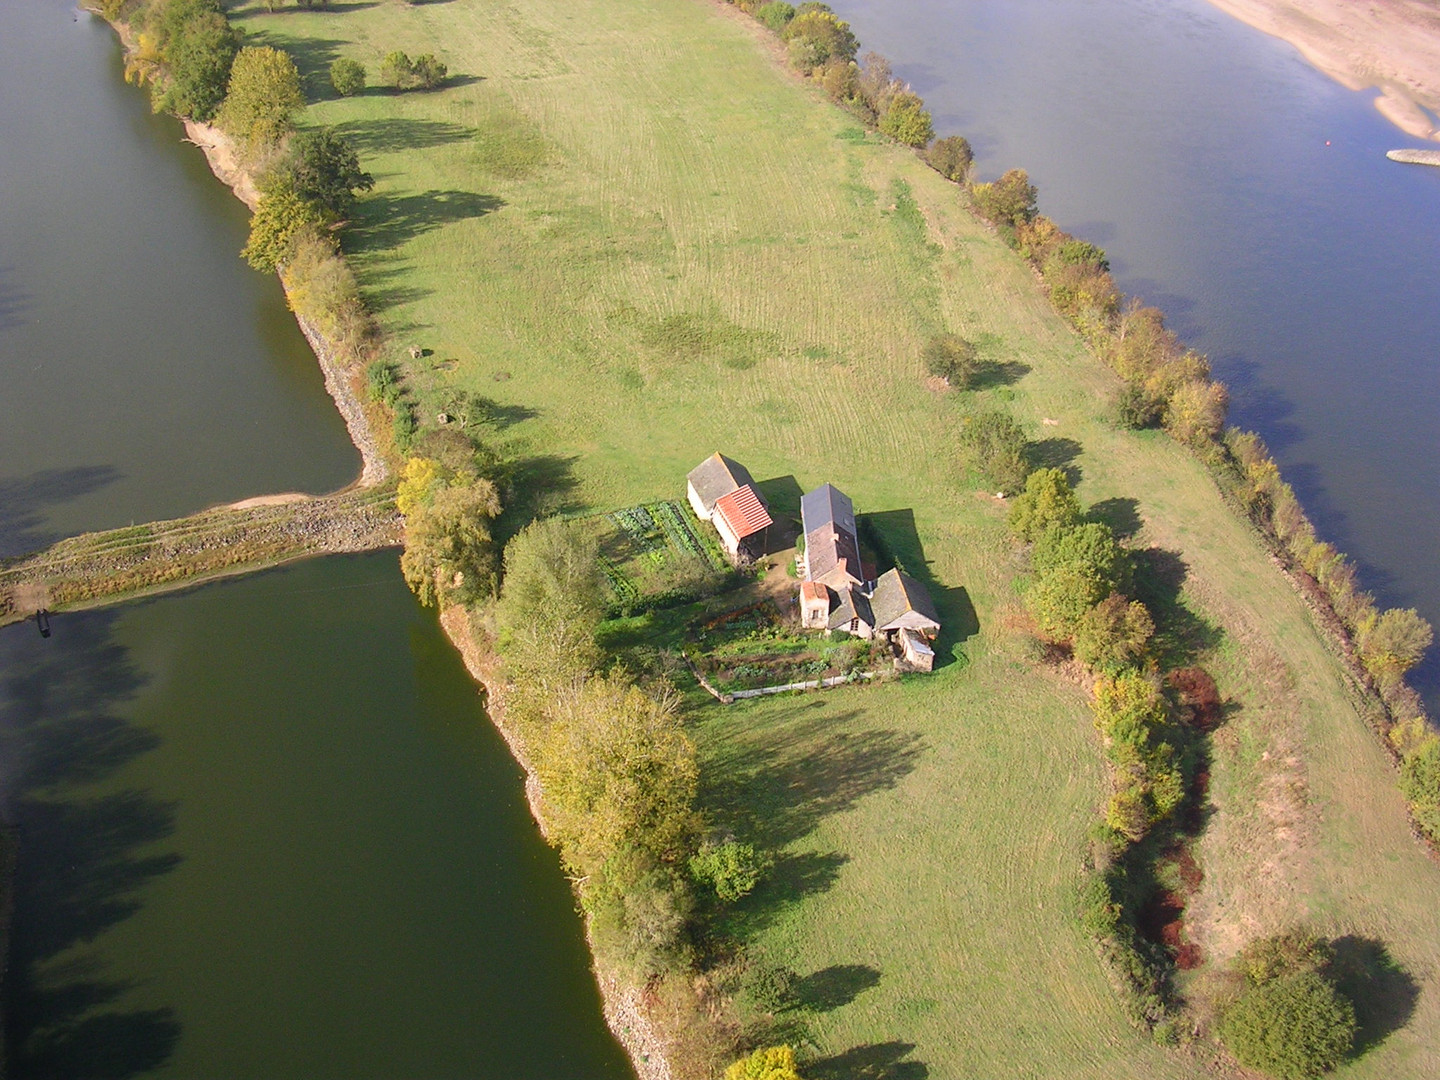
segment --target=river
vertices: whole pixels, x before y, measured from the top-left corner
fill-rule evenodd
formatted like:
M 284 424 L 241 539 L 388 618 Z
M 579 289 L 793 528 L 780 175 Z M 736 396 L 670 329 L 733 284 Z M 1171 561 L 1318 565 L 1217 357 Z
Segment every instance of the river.
M 556 856 L 542 841 L 524 803 L 521 773 L 486 717 L 473 684 L 434 616 L 413 601 L 392 553 L 319 560 L 115 609 L 57 616 L 48 641 L 27 624 L 0 629 L 0 794 L 21 841 L 4 1001 L 11 1077 L 453 1078 L 619 1080 L 634 1073 L 604 1024 L 580 922 Z M 272 490 L 336 488 L 353 479 L 360 463 L 276 284 L 238 261 L 248 218 L 169 119 L 150 116 L 142 91 L 124 86 L 110 30 L 59 0 L 0 6 L 0 297 L 0 358 L 6 422 L 0 428 L 0 540 L 12 551 L 64 532 L 192 511 L 208 504 Z
M 1385 606 L 1414 606 L 1440 626 L 1440 453 L 1440 169 L 1398 165 L 1384 159 L 1385 150 L 1415 143 L 1375 112 L 1372 92 L 1352 93 L 1309 67 L 1293 48 L 1194 0 L 831 0 L 867 47 L 884 54 L 926 100 L 941 134 L 962 133 L 974 143 L 981 180 L 1023 166 L 1040 189 L 1040 208 L 1067 229 L 1106 248 L 1121 289 L 1161 308 L 1186 341 L 1210 355 L 1215 371 L 1232 389 L 1231 422 L 1262 433 L 1323 535 L 1357 558 L 1365 584 Z M 1434 649 L 1415 680 L 1435 708 L 1440 705 L 1440 649 Z

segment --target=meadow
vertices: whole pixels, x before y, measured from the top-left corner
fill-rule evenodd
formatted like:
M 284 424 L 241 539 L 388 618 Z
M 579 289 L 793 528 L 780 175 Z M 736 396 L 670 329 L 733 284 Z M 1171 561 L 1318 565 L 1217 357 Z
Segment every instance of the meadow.
M 1205 879 L 1189 913 L 1191 935 L 1209 961 L 1184 984 L 1202 1002 L 1214 987 L 1211 972 L 1249 937 L 1307 918 L 1329 933 L 1382 944 L 1403 969 L 1368 1022 L 1373 1044 L 1338 1076 L 1419 1077 L 1440 1074 L 1440 869 L 1411 835 L 1388 761 L 1358 715 L 1342 669 L 1249 526 L 1228 512 L 1203 466 L 1162 434 L 1119 431 L 1109 419 L 1117 383 L 1052 310 L 1029 269 L 967 210 L 957 190 L 903 149 L 873 135 L 785 70 L 770 39 L 736 10 L 708 0 L 466 0 L 410 5 L 385 0 L 310 11 L 238 4 L 231 15 L 253 41 L 288 48 L 310 80 L 308 123 L 330 124 L 352 139 L 375 178 L 345 245 L 425 418 L 461 389 L 499 402 L 504 449 L 522 462 L 522 493 L 507 527 L 540 512 L 592 513 L 682 497 L 686 472 L 717 448 L 746 464 L 781 510 L 827 479 L 886 522 L 908 569 L 930 586 L 945 625 L 934 676 L 721 706 L 692 695 L 704 800 L 717 820 L 780 851 L 772 879 L 734 910 L 732 926 L 756 956 L 795 968 L 808 995 L 816 1077 L 1181 1078 L 1210 1073 L 1210 1049 L 1163 1050 L 1130 1025 L 1075 914 L 1089 827 L 1104 799 L 1104 762 L 1081 683 L 1064 668 L 1044 665 L 1024 628 L 1016 583 L 1024 567 L 1004 529 L 1005 504 L 977 488 L 961 464 L 955 427 L 966 398 L 1007 408 L 1028 427 L 1043 461 L 1074 469 L 1083 501 L 1100 504 L 1137 546 L 1158 549 L 1226 702 L 1226 723 L 1213 737 L 1208 830 L 1197 850 Z M 372 76 L 389 50 L 437 54 L 453 78 L 436 92 L 336 97 L 324 73 L 338 55 L 360 60 Z M 931 389 L 918 356 L 926 338 L 946 330 L 977 341 L 1002 377 L 967 395 Z

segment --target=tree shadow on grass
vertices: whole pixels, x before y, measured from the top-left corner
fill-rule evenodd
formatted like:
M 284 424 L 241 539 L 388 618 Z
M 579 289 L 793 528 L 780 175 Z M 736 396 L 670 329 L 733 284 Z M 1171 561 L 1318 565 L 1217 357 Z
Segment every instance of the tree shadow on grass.
M 577 485 L 573 471 L 576 456 L 536 455 L 520 459 L 510 464 L 503 479 L 504 511 L 496 523 L 495 538 L 498 545 L 502 545 L 532 521 L 540 517 L 573 512 L 581 508 L 574 498 Z
M 44 548 L 62 538 L 60 534 L 42 527 L 44 507 L 62 504 L 104 488 L 120 479 L 122 474 L 111 465 L 42 470 L 27 477 L 0 479 L 0 557 L 18 556 Z
M 1106 524 L 1111 528 L 1117 538 L 1123 540 L 1135 536 L 1143 527 L 1143 521 L 1140 516 L 1138 500 L 1128 497 L 1116 497 L 1092 504 L 1086 514 L 1087 520 Z
M 408 195 L 371 195 L 360 201 L 347 234 L 347 248 L 363 255 L 396 248 L 426 233 L 453 223 L 482 217 L 501 209 L 505 204 L 500 197 L 456 190 L 432 190 Z
M 1359 1028 L 1351 1057 L 1359 1057 L 1378 1046 L 1390 1035 L 1404 1027 L 1414 1014 L 1420 991 L 1417 981 L 1390 956 L 1384 943 L 1377 940 L 1349 935 L 1333 941 L 1334 957 L 1328 970 L 1340 992 L 1353 1003 Z
M 1066 476 L 1072 486 L 1078 485 L 1082 477 L 1082 471 L 1074 462 L 1082 450 L 1081 444 L 1076 440 L 1066 437 L 1053 437 L 1030 442 L 1026 448 L 1025 456 L 1033 468 L 1059 468 Z
M 1223 638 L 1223 630 L 1197 614 L 1184 604 L 1181 596 L 1189 568 L 1179 553 L 1158 548 L 1133 551 L 1135 598 L 1141 600 L 1151 612 L 1156 628 L 1151 647 L 1162 670 L 1184 667 L 1193 662 L 1202 654 L 1218 646 Z
M 112 640 L 113 612 L 67 615 L 47 642 L 16 627 L 0 635 L 0 734 L 8 814 L 16 824 L 19 845 L 14 882 L 14 919 L 3 996 L 10 1076 L 123 1078 L 150 1072 L 166 1064 L 179 1038 L 180 1026 L 173 1009 L 124 1010 L 117 1005 L 131 984 L 106 976 L 99 956 L 84 946 L 140 910 L 146 884 L 178 866 L 180 855 L 155 849 L 174 832 L 175 807 L 134 788 L 98 794 L 91 788 L 158 745 L 158 737 L 116 715 L 144 682 L 125 649 Z
M 926 747 L 918 734 L 887 729 L 854 732 L 837 729 L 858 716 L 859 712 L 814 715 L 804 703 L 791 707 L 787 716 L 771 721 L 771 730 L 762 742 L 737 747 L 729 757 L 715 762 L 702 792 L 702 802 L 714 810 L 720 824 L 776 850 L 807 836 L 827 817 L 850 810 L 868 795 L 893 788 L 916 767 Z
M 817 1080 L 926 1080 L 930 1074 L 928 1067 L 920 1061 L 905 1060 L 915 1049 L 914 1044 L 897 1040 L 889 1042 L 858 1046 L 839 1054 L 810 1063 L 805 1070 L 806 1075 Z
M 391 117 L 377 119 L 350 121 L 337 125 L 333 130 L 352 144 L 360 155 L 418 150 L 452 144 L 474 138 L 478 129 L 445 121 Z
M 845 964 L 828 967 L 796 980 L 794 992 L 797 1006 L 816 1012 L 828 1012 L 848 1004 L 856 999 L 861 993 L 878 985 L 881 979 L 881 971 L 867 965 Z
M 419 301 L 433 294 L 435 290 L 413 284 L 414 272 L 408 263 L 392 263 L 383 267 L 365 266 L 361 276 L 362 292 L 367 305 L 372 312 L 379 313 L 390 309 Z M 397 333 L 403 333 L 418 329 L 416 325 L 396 326 L 392 322 L 391 331 Z
M 979 391 L 988 390 L 1011 385 L 1017 382 L 1032 370 L 1030 366 L 1020 361 L 1008 360 L 1003 361 L 993 360 L 982 360 L 978 365 L 969 385 L 970 390 Z

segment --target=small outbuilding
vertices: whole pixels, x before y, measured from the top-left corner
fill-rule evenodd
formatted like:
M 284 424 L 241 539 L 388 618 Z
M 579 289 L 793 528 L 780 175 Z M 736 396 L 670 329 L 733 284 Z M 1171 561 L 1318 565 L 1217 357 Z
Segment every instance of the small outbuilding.
M 753 559 L 764 553 L 766 535 L 772 519 L 753 485 L 746 484 L 715 500 L 712 519 L 727 553 L 734 559 Z
M 935 656 L 931 643 L 918 630 L 904 629 L 899 632 L 898 639 L 900 655 L 897 659 L 897 666 L 910 670 L 930 672 L 933 668 Z
M 700 520 L 712 521 L 716 502 L 721 498 L 745 486 L 753 487 L 753 478 L 745 467 L 716 451 L 687 475 L 687 497 L 693 511 Z
M 933 639 L 941 627 L 936 610 L 928 593 L 920 583 L 897 569 L 891 569 L 880 576 L 871 595 L 876 631 L 891 636 L 903 630 L 912 630 L 929 639 Z

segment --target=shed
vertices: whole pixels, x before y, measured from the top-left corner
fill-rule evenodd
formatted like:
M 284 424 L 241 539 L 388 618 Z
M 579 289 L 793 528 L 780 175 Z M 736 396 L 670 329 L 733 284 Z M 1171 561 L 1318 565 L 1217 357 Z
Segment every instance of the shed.
M 753 558 L 763 553 L 765 532 L 772 523 L 772 519 L 753 485 L 748 483 L 718 498 L 714 503 L 712 519 L 727 552 L 734 558 Z
M 929 672 L 933 670 L 935 655 L 932 647 L 923 635 L 917 631 L 907 628 L 901 630 L 898 635 L 901 653 L 896 665 L 909 669 Z
M 905 630 L 913 630 L 928 638 L 933 638 L 940 628 L 939 619 L 929 594 L 921 584 L 897 569 L 892 569 L 880 576 L 871 595 L 871 605 L 874 613 L 876 631 L 888 634 Z
M 745 467 L 716 451 L 687 475 L 687 496 L 693 511 L 700 520 L 712 521 L 715 504 L 721 498 L 744 486 L 753 486 L 753 479 Z

